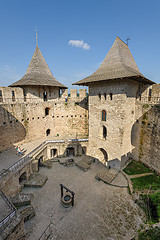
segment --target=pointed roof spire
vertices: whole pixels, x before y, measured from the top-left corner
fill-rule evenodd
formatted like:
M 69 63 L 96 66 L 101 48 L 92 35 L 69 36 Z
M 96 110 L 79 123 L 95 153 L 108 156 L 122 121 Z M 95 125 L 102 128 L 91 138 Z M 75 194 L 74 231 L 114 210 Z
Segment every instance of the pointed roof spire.
M 92 82 L 106 81 L 109 80 L 127 78 L 133 79 L 137 81 L 145 82 L 151 84 L 155 83 L 151 81 L 143 76 L 139 70 L 135 61 L 126 43 L 125 43 L 118 37 L 116 37 L 116 39 L 108 53 L 100 66 L 97 71 L 96 71 L 91 75 L 73 84 L 74 85 L 87 85 Z
M 34 53 L 28 67 L 26 72 L 24 76 L 18 81 L 17 81 L 9 86 L 27 86 L 31 85 L 38 86 L 51 86 L 63 88 L 68 88 L 64 86 L 64 85 L 57 81 L 51 72 L 40 50 L 38 46 L 39 45 L 37 45 Z

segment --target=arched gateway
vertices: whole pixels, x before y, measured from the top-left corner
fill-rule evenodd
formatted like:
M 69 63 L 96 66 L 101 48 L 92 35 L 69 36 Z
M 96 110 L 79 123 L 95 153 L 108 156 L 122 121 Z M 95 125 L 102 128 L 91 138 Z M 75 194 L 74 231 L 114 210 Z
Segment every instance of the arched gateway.
M 106 162 L 107 164 L 108 159 L 108 155 L 106 151 L 102 148 L 99 148 L 100 151 L 103 155 L 103 160 L 102 158 L 101 162 L 107 165 Z

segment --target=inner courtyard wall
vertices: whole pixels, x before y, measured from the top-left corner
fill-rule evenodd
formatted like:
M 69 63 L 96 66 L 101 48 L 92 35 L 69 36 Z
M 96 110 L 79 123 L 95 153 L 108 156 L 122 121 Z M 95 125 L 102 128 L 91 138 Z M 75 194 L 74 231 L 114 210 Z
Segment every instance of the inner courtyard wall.
M 46 137 L 47 135 L 47 130 L 49 130 L 48 137 L 55 137 L 57 136 L 61 138 L 75 138 L 79 137 L 84 138 L 88 137 L 88 104 L 86 96 L 86 90 L 82 89 L 77 96 L 77 90 L 71 90 L 70 97 L 67 98 L 67 103 L 65 97 L 69 95 L 66 89 L 61 97 L 51 101 L 46 101 L 40 102 L 36 101 L 30 102 L 23 102 L 1 103 L 0 106 L 0 131 L 1 135 L 0 144 L 0 150 L 6 149 L 10 147 L 15 143 L 22 141 L 27 142 Z M 48 112 L 46 113 L 46 107 Z
M 137 117 L 137 122 L 136 120 L 133 126 L 131 132 L 132 136 L 131 141 L 133 146 L 132 155 L 132 156 L 135 160 L 143 162 L 146 165 L 152 169 L 158 171 L 156 172 L 160 173 L 160 104 L 148 104 L 136 103 L 137 114 L 138 113 L 139 113 L 139 117 Z

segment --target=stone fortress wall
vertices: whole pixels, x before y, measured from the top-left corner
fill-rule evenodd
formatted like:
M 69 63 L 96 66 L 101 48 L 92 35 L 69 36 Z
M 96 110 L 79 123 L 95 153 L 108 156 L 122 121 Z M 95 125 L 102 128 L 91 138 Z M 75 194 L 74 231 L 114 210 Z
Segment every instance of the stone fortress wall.
M 68 90 L 63 91 L 61 97 L 60 96 L 53 99 L 47 99 L 47 101 L 44 101 L 43 96 L 35 100 L 31 93 L 29 98 L 25 99 L 24 93 L 22 88 L 18 87 L 4 87 L 0 89 L 1 93 L 0 112 L 0 130 L 1 134 L 0 145 L 0 150 L 6 149 L 10 147 L 17 142 L 23 141 L 27 142 L 46 137 L 48 134 L 48 137 L 57 137 L 57 133 L 60 138 L 65 138 L 88 137 L 88 107 L 86 93 L 86 89 L 80 89 L 78 95 L 76 90 L 74 89 L 70 91 L 70 95 L 66 101 L 65 97 L 68 96 Z M 55 95 L 53 90 L 52 93 L 54 97 L 54 95 L 58 96 L 57 90 L 55 90 Z M 14 96 L 12 96 L 12 91 L 14 91 Z
M 132 127 L 131 134 L 131 141 L 133 148 L 132 152 L 132 156 L 135 160 L 139 160 L 150 167 L 151 169 L 156 170 L 159 174 L 160 172 L 160 84 L 154 84 L 148 89 L 147 90 L 151 89 L 151 97 L 143 97 L 140 101 L 136 101 L 135 109 L 136 111 L 135 121 Z
M 110 166 L 121 168 L 126 161 L 131 156 L 136 159 L 145 162 L 150 159 L 149 165 L 152 167 L 152 161 L 151 152 L 154 152 L 154 161 L 159 161 L 158 154 L 160 154 L 159 145 L 160 140 L 159 137 L 160 126 L 159 125 L 158 103 L 160 100 L 160 84 L 155 84 L 151 86 L 143 84 L 138 84 L 137 82 L 125 81 L 113 82 L 112 80 L 111 84 L 96 85 L 90 86 L 89 97 L 89 151 L 91 155 Z M 148 112 L 153 122 L 156 122 L 156 129 L 153 136 L 153 130 L 150 125 L 150 133 L 147 129 L 144 131 L 143 142 L 141 139 L 143 123 L 141 120 L 144 114 L 143 112 L 146 105 L 153 110 Z M 102 111 L 106 110 L 106 121 L 102 120 Z M 137 152 L 141 151 L 143 147 L 143 159 Z M 147 133 L 150 137 L 150 143 L 148 143 Z M 104 137 L 104 126 L 106 130 L 106 137 Z M 139 124 L 135 129 L 135 126 L 138 120 Z M 156 138 L 157 146 L 154 142 Z M 133 135 L 136 142 L 133 139 Z M 141 89 L 140 94 L 139 89 Z

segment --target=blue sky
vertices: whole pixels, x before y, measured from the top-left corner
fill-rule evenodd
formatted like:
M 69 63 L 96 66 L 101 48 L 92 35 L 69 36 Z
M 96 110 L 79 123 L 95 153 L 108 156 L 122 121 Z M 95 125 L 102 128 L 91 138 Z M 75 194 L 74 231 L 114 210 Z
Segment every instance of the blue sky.
M 56 79 L 70 88 L 79 88 L 71 84 L 91 74 L 97 69 L 109 50 L 118 35 L 124 42 L 128 36 L 130 37 L 129 46 L 131 52 L 141 72 L 148 78 L 160 84 L 160 0 L 127 0 L 83 0 L 79 1 L 75 0 L 13 0 L 0 0 L 0 86 L 6 86 L 20 79 L 25 73 L 36 46 L 35 28 L 37 25 L 38 33 L 38 41 L 39 47 L 48 65 Z M 78 40 L 82 42 L 72 42 Z M 71 39 L 73 41 L 68 44 Z

